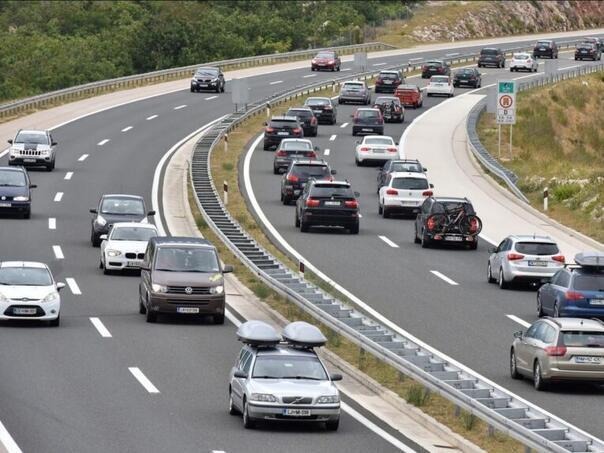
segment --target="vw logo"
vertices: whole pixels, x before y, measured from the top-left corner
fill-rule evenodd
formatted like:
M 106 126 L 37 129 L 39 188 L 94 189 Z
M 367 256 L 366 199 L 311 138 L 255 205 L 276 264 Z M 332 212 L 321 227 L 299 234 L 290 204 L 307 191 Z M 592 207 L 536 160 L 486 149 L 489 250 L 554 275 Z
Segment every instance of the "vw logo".
M 190 295 L 191 294 L 193 293 L 193 289 L 190 287 L 186 287 L 185 289 L 185 293 Z

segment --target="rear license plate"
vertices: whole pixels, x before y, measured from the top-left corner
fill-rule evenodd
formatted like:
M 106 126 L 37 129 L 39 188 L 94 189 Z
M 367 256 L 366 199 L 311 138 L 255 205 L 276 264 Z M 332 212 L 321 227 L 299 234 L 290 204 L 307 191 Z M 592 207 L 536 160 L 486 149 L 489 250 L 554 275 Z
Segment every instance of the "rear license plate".
M 381 154 L 382 154 L 386 151 L 383 149 L 379 149 L 379 148 L 377 149 L 372 149 L 372 152 L 374 153 Z
M 581 51 L 580 53 L 584 54 L 588 52 L 586 51 Z
M 374 130 L 370 128 L 362 128 L 362 131 L 366 132 L 365 131 L 371 132 Z
M 540 51 L 544 51 L 547 49 L 543 48 L 539 48 Z
M 278 132 L 278 136 L 279 135 L 285 136 L 290 134 L 287 132 Z
M 326 206 L 340 206 L 341 203 L 338 201 L 325 201 L 324 204 Z
M 36 309 L 34 308 L 15 308 L 14 307 L 13 312 L 15 315 L 35 315 L 36 313 Z
M 35 163 L 36 161 L 36 159 L 30 158 L 25 158 L 22 160 L 26 163 Z
M 389 80 L 385 80 L 384 83 L 387 84 L 392 84 L 392 81 Z
M 418 203 L 414 201 L 401 201 L 401 205 L 406 206 L 414 206 Z
M 599 298 L 595 299 L 590 299 L 589 303 L 591 304 L 589 305 L 600 305 L 598 306 L 604 305 L 604 299 L 600 299 Z
M 311 410 L 309 409 L 284 409 L 283 411 L 283 415 L 290 416 L 310 416 L 311 414 Z
M 4 202 L 0 202 L 0 207 L 11 207 L 11 203 Z
M 585 356 L 575 356 L 575 362 L 578 363 L 590 363 L 597 364 L 601 363 L 601 357 Z
M 140 267 L 141 265 L 141 261 L 128 261 L 127 264 L 128 267 Z
M 178 313 L 193 314 L 198 314 L 199 312 L 199 308 L 197 307 L 177 307 L 177 311 Z
M 531 266 L 547 266 L 546 262 L 537 260 L 533 261 L 528 261 L 528 265 Z
M 446 236 L 445 239 L 447 241 L 452 241 L 459 242 L 463 240 L 463 238 L 459 236 Z
M 439 87 L 441 87 L 445 85 L 442 83 L 435 83 L 434 86 Z

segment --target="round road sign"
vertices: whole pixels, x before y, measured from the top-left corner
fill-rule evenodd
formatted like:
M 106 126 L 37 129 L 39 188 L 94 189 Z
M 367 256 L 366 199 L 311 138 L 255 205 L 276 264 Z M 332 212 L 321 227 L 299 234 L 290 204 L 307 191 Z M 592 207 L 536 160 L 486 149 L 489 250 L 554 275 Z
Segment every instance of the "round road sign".
M 511 96 L 507 95 L 500 96 L 499 103 L 503 108 L 508 109 L 512 106 L 513 102 L 513 100 Z

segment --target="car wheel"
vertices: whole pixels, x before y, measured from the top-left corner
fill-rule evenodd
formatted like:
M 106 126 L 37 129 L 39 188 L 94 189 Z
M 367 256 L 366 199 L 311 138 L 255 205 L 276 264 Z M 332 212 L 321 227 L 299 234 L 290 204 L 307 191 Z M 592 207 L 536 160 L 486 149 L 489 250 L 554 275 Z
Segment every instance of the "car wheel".
M 343 104 L 342 100 L 339 98 L 338 99 L 338 104 Z
M 289 197 L 284 196 L 283 195 L 282 200 L 283 205 L 289 205 L 291 201 L 291 198 Z
M 418 237 L 417 230 L 417 224 L 414 229 L 414 243 L 416 244 L 420 244 L 421 242 L 420 238 Z
M 430 240 L 423 234 L 421 237 L 420 241 L 422 249 L 423 248 L 429 248 L 430 246 Z
M 225 317 L 224 314 L 220 314 L 216 315 L 213 315 L 213 323 L 216 325 L 223 325 L 225 321 Z
M 110 275 L 111 273 L 111 271 L 105 267 L 103 269 L 103 274 L 106 275 Z
M 333 420 L 327 421 L 325 424 L 327 432 L 328 431 L 337 431 L 339 426 L 339 417 L 338 419 L 331 421 Z
M 253 429 L 255 426 L 255 422 L 250 418 L 249 414 L 248 405 L 246 401 L 244 399 L 243 408 L 243 422 L 244 428 L 249 429 Z
M 332 122 L 331 120 L 331 125 L 335 125 L 337 121 L 336 117 L 333 117 Z
M 30 219 L 31 217 L 31 206 L 24 211 L 23 216 L 24 219 Z
M 349 229 L 351 234 L 355 235 L 359 233 L 359 223 L 357 223 L 354 225 Z
M 195 91 L 193 87 L 191 87 L 190 90 L 190 92 L 194 93 L 193 92 Z
M 265 141 L 263 144 L 263 150 L 268 151 L 266 150 L 270 150 L 270 145 L 268 145 Z
M 279 171 L 277 167 L 274 167 L 273 172 L 276 176 L 277 175 L 279 174 Z
M 224 83 L 221 87 L 221 92 L 224 93 L 225 91 L 225 85 Z
M 139 314 L 146 314 L 146 310 L 145 306 L 139 296 Z
M 360 166 L 362 165 L 360 161 L 359 160 L 355 158 L 355 162 L 356 166 Z
M 146 322 L 151 323 L 155 323 L 157 320 L 157 314 L 153 312 L 147 307 L 146 308 Z
M 230 388 L 229 390 L 229 397 L 228 410 L 230 415 L 239 415 L 240 413 L 238 409 L 235 406 L 233 402 L 232 394 L 232 390 Z
M 546 385 L 542 377 L 541 368 L 541 366 L 538 360 L 536 360 L 534 365 L 533 374 L 533 382 L 534 388 L 538 391 L 546 390 L 545 389 Z
M 427 97 L 431 97 L 433 95 L 431 93 L 427 93 Z
M 101 258 L 99 261 L 99 269 L 103 269 L 104 267 L 102 260 Z
M 382 210 L 382 215 L 384 219 L 390 218 L 390 214 L 388 210 L 387 210 L 385 206 L 384 206 Z
M 378 215 L 382 215 L 383 211 L 382 205 L 380 204 L 378 204 Z
M 543 308 L 540 294 L 541 293 L 537 292 L 536 300 L 537 310 L 537 316 L 540 318 L 544 316 Z
M 554 307 L 553 313 L 553 317 L 556 318 L 560 317 L 560 312 L 559 303 L 560 302 L 556 301 Z
M 58 327 L 60 324 L 60 314 L 59 314 L 56 319 L 52 320 L 51 319 L 48 323 L 49 326 L 54 327 Z
M 91 242 L 93 247 L 99 247 L 101 242 L 100 239 L 100 237 L 95 234 L 93 230 L 91 233 Z
M 502 268 L 500 268 L 499 273 L 498 280 L 499 288 L 502 289 L 507 289 L 508 287 L 508 283 L 505 279 Z
M 46 171 L 50 172 L 55 168 L 55 164 L 54 160 L 46 166 Z
M 492 270 L 490 262 L 489 262 L 487 266 L 487 279 L 488 283 L 495 283 L 496 281 L 496 280 L 492 275 Z
M 295 227 L 298 228 L 300 227 L 300 220 L 298 216 L 297 210 L 296 209 L 295 218 Z
M 301 232 L 308 232 L 309 228 L 308 223 L 300 219 L 300 228 Z
M 521 378 L 521 376 L 518 372 L 516 362 L 516 358 L 514 349 L 511 350 L 510 359 L 510 375 L 512 379 L 516 379 L 516 380 Z

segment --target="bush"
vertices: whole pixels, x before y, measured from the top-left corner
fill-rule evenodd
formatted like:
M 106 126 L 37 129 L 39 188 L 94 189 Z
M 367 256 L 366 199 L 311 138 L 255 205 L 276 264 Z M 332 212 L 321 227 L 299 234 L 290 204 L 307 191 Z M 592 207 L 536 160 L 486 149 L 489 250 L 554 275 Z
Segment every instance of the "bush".
M 407 390 L 405 399 L 409 403 L 417 407 L 421 407 L 425 405 L 429 401 L 430 397 L 430 391 L 422 385 L 418 384 L 412 384 Z
M 577 184 L 562 184 L 557 186 L 552 189 L 552 197 L 558 201 L 562 201 L 567 200 L 571 198 L 581 191 L 581 186 Z

